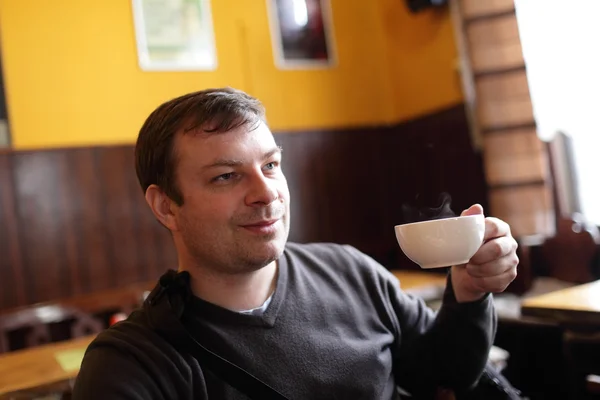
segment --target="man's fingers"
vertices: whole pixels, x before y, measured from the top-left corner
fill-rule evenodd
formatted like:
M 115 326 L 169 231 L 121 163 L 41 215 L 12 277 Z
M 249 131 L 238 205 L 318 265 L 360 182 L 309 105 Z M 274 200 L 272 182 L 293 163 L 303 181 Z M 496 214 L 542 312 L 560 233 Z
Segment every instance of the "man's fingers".
M 485 225 L 484 242 L 495 238 L 499 238 L 505 236 L 510 236 L 510 226 L 505 222 L 497 218 L 492 217 L 488 217 L 485 221 Z
M 516 254 L 512 253 L 494 261 L 480 265 L 467 264 L 466 268 L 468 273 L 471 277 L 478 278 L 493 277 L 501 275 L 514 268 L 518 265 L 519 260 Z
M 474 204 L 466 210 L 464 210 L 461 214 L 461 216 L 467 216 L 483 214 L 484 213 L 483 208 L 482 206 L 478 204 Z
M 470 264 L 482 265 L 501 258 L 515 251 L 517 247 L 516 241 L 511 236 L 505 236 L 492 239 L 484 243 L 470 260 Z
M 512 281 L 516 278 L 517 274 L 517 269 L 513 267 L 503 273 L 499 275 L 488 277 L 483 277 L 473 278 L 472 283 L 479 291 L 484 292 L 498 293 L 504 291 Z

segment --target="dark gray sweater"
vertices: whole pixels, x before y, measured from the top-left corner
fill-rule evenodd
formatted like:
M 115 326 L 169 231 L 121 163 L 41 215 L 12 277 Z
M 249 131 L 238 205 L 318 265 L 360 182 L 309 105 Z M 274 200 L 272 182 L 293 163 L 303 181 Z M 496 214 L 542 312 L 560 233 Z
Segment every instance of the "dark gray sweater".
M 187 304 L 181 320 L 192 335 L 206 347 L 248 371 L 291 399 L 392 399 L 396 397 L 396 386 L 427 399 L 437 387 L 465 388 L 475 383 L 483 370 L 495 333 L 496 318 L 491 297 L 473 303 L 457 304 L 449 284 L 440 310 L 436 315 L 420 300 L 404 293 L 395 277 L 372 259 L 352 247 L 327 244 L 302 245 L 289 243 L 280 261 L 276 290 L 266 312 L 261 316 L 236 313 L 195 298 Z M 248 399 L 203 368 L 189 354 L 181 354 L 151 327 L 146 303 L 143 308 L 98 336 L 87 350 L 74 390 L 74 400 L 117 399 Z

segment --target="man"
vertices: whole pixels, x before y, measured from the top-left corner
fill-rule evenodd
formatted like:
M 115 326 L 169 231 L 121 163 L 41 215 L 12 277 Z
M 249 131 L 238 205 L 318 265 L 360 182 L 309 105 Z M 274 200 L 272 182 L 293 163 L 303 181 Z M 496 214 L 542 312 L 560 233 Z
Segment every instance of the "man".
M 149 117 L 140 131 L 135 153 L 137 173 L 147 202 L 158 221 L 171 231 L 177 252 L 179 273 L 166 274 L 140 310 L 98 336 L 87 350 L 74 390 L 74 399 L 238 399 L 259 398 L 319 399 L 397 399 L 397 385 L 415 395 L 429 396 L 438 386 L 461 390 L 474 385 L 484 368 L 495 333 L 496 318 L 490 293 L 504 290 L 516 275 L 516 244 L 506 223 L 493 218 L 486 218 L 485 242 L 467 265 L 452 266 L 441 310 L 435 315 L 422 301 L 403 293 L 394 277 L 375 261 L 352 247 L 329 244 L 287 244 L 290 210 L 288 186 L 280 165 L 282 154 L 266 124 L 262 106 L 256 99 L 234 89 L 215 89 L 188 94 L 160 105 Z M 257 396 L 249 392 L 240 368 L 272 389 L 281 397 Z M 483 213 L 482 208 L 476 204 L 463 214 Z

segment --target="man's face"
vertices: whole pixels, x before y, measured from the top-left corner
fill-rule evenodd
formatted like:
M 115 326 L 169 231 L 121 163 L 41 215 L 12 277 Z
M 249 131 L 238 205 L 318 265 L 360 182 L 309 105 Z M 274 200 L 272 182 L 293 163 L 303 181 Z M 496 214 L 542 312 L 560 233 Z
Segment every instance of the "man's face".
M 281 168 L 281 154 L 268 127 L 262 121 L 257 129 L 247 126 L 242 126 L 225 133 L 193 133 L 179 134 L 175 137 L 174 154 L 176 161 L 176 181 L 183 197 L 183 205 L 174 209 L 177 228 L 174 234 L 197 265 L 217 272 L 236 273 L 257 270 L 277 259 L 283 251 L 289 232 L 289 192 L 286 180 Z

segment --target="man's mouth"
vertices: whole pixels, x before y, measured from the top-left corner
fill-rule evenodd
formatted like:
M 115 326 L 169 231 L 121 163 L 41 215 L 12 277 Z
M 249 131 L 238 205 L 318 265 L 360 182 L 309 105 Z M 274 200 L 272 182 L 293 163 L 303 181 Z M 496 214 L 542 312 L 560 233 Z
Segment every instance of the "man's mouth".
M 242 227 L 254 233 L 261 234 L 266 234 L 275 232 L 278 228 L 274 225 L 281 219 L 269 219 L 267 220 L 261 220 L 257 221 L 247 224 L 242 225 Z

